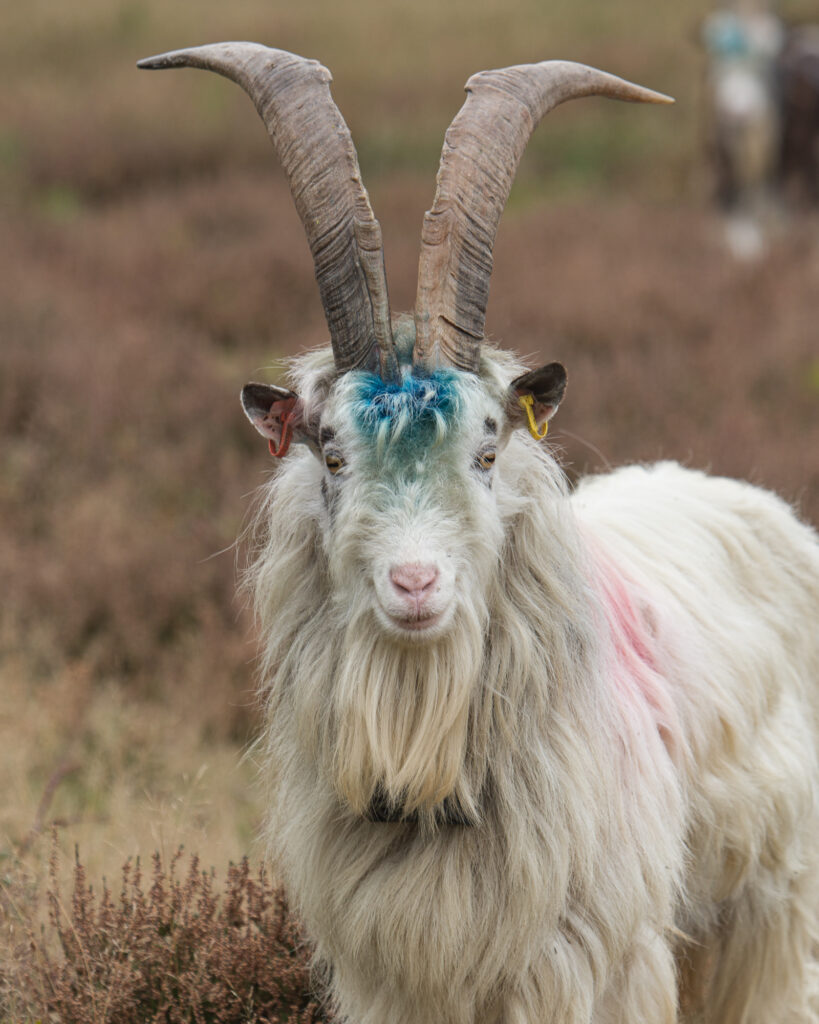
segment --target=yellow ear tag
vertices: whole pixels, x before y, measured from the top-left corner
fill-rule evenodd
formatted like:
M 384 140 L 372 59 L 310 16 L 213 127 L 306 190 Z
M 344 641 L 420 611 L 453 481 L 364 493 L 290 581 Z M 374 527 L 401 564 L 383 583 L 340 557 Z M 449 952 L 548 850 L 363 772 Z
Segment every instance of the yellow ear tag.
M 518 399 L 521 406 L 526 414 L 528 423 L 528 428 L 531 435 L 535 440 L 540 440 L 546 437 L 548 430 L 548 420 L 544 421 L 542 432 L 539 431 L 534 415 L 533 409 L 534 399 L 532 394 L 522 394 Z

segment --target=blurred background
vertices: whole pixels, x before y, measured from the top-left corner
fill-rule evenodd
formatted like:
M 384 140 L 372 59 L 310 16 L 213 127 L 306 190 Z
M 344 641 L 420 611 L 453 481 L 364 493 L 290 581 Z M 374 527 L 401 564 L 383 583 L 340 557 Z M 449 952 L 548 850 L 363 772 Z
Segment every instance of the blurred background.
M 677 97 L 674 108 L 624 106 L 599 99 L 570 104 L 549 115 L 529 145 L 499 232 L 488 318 L 489 335 L 533 361 L 561 360 L 571 383 L 552 438 L 571 476 L 630 461 L 667 457 L 774 488 L 819 523 L 819 226 L 813 213 L 791 213 L 758 259 L 736 261 L 723 244 L 706 157 L 705 55 L 700 40 L 706 0 L 672 4 L 646 0 L 414 0 L 302 0 L 173 0 L 29 0 L 5 5 L 0 16 L 0 492 L 0 878 L 25 869 L 36 882 L 54 824 L 64 850 L 78 844 L 90 876 L 115 875 L 125 857 L 185 845 L 217 868 L 255 848 L 260 805 L 252 753 L 243 757 L 258 723 L 253 694 L 256 649 L 251 618 L 236 595 L 237 537 L 272 461 L 240 411 L 238 390 L 248 379 L 280 380 L 280 359 L 326 339 L 308 248 L 281 170 L 251 103 L 233 83 L 198 71 L 137 72 L 135 60 L 169 49 L 226 39 L 250 39 L 317 58 L 334 72 L 333 91 L 358 147 L 363 176 L 383 228 L 393 309 L 412 308 L 422 215 L 431 203 L 443 133 L 463 101 L 462 85 L 475 70 L 556 57 L 591 63 Z M 817 5 L 796 0 L 781 7 L 786 19 L 819 19 Z

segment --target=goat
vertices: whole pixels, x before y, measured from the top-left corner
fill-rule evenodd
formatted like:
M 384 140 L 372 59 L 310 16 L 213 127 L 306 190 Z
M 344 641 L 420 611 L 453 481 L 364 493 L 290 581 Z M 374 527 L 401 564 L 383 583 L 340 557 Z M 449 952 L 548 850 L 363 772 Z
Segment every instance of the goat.
M 593 94 L 646 102 L 665 97 L 590 68 L 558 60 L 479 73 L 467 82 L 467 100 L 447 132 L 433 205 L 424 220 L 415 316 L 390 315 L 379 226 L 364 188 L 350 134 L 329 94 L 330 74 L 316 62 L 251 43 L 226 43 L 174 52 L 140 62 L 144 68 L 199 66 L 233 78 L 253 97 L 286 170 L 312 252 L 330 334 L 331 348 L 298 357 L 288 388 L 252 383 L 241 392 L 245 412 L 281 462 L 262 499 L 249 583 L 261 621 L 266 722 L 261 748 L 268 789 L 267 837 L 271 856 L 305 923 L 337 1013 L 355 1024 L 672 1024 L 805 1024 L 819 1020 L 817 973 L 817 720 L 819 560 L 817 537 L 781 500 L 763 490 L 664 462 L 585 479 L 573 492 L 542 438 L 565 393 L 566 371 L 556 362 L 531 371 L 483 338 L 495 233 L 523 148 L 544 113 L 566 99 Z
M 707 87 L 712 156 L 717 178 L 717 200 L 725 209 L 757 214 L 773 182 L 781 131 L 781 111 L 777 94 L 779 57 L 785 37 L 785 26 L 766 4 L 750 0 L 730 0 L 706 17 L 702 27 L 702 34 L 708 57 Z
M 736 257 L 760 257 L 777 225 L 783 225 L 788 208 L 809 207 L 819 202 L 819 28 L 814 25 L 787 25 L 766 3 L 755 0 L 733 0 L 706 17 L 701 34 L 708 54 L 707 94 L 709 154 L 714 173 L 716 198 L 725 215 L 726 241 Z
M 779 159 L 778 180 L 783 191 L 804 205 L 815 206 L 819 203 L 819 25 L 801 25 L 790 29 L 778 64 L 782 118 L 782 136 Z

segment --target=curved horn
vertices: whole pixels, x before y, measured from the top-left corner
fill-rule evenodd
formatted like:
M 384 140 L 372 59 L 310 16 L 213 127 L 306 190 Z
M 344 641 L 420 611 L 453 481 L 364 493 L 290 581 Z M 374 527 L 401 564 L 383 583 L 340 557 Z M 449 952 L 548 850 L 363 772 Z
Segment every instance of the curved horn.
M 674 102 L 668 97 L 584 65 L 558 60 L 477 73 L 466 82 L 467 99 L 446 133 L 433 205 L 424 218 L 415 318 L 416 336 L 413 360 L 415 367 L 429 371 L 446 364 L 476 373 L 478 369 L 492 265 L 492 252 L 498 224 L 521 156 L 534 129 L 547 112 L 564 101 L 588 95 L 600 95 L 623 100 L 661 103 Z
M 351 135 L 330 94 L 331 73 L 319 63 L 281 50 L 247 42 L 229 42 L 174 51 L 137 62 L 142 69 L 193 67 L 214 71 L 234 81 L 248 93 L 261 116 L 288 177 L 296 206 L 307 235 L 339 373 L 358 368 L 380 372 L 384 379 L 394 379 L 399 375 L 392 334 L 380 228 L 363 184 Z

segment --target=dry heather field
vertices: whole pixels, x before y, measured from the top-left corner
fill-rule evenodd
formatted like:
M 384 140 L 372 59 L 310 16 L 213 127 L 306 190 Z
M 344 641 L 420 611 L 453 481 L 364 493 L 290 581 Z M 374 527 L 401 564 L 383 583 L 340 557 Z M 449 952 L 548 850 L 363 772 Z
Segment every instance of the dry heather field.
M 702 62 L 695 36 L 706 2 L 670 5 L 643 0 L 491 0 L 274 3 L 136 0 L 27 0 L 0 13 L 0 220 L 0 582 L 0 1021 L 67 1020 L 313 1020 L 316 1012 L 293 995 L 174 1011 L 182 996 L 157 979 L 154 1003 L 123 1009 L 109 995 L 125 984 L 92 940 L 103 876 L 117 894 L 115 908 L 142 907 L 145 949 L 173 930 L 182 911 L 213 926 L 200 935 L 223 970 L 230 927 L 266 937 L 281 952 L 281 977 L 304 988 L 295 935 L 269 880 L 257 877 L 260 802 L 249 745 L 255 730 L 253 623 L 235 596 L 237 537 L 271 461 L 241 414 L 237 391 L 248 378 L 276 380 L 279 360 L 325 338 L 307 244 L 261 125 L 246 97 L 233 84 L 197 72 L 137 73 L 137 58 L 184 45 L 245 37 L 319 58 L 335 72 L 334 93 L 358 145 L 363 174 L 383 227 L 393 309 L 412 307 L 422 212 L 430 205 L 443 132 L 461 103 L 463 82 L 474 70 L 558 56 L 593 63 L 677 96 L 674 109 L 638 108 L 589 99 L 553 113 L 537 133 L 524 160 L 498 239 L 488 321 L 490 335 L 536 360 L 559 359 L 569 368 L 570 388 L 552 438 L 572 476 L 627 461 L 669 457 L 775 488 L 819 523 L 819 223 L 797 214 L 763 260 L 739 265 L 726 255 L 707 203 L 708 177 L 701 158 Z M 111 910 L 99 932 L 126 946 L 139 929 Z M 175 949 L 176 976 L 202 988 L 196 951 Z M 71 904 L 74 847 L 83 867 Z M 64 974 L 72 955 L 87 971 Z M 137 856 L 144 880 L 133 888 Z

